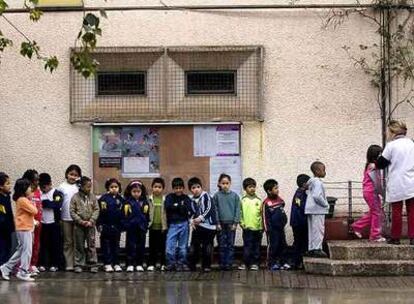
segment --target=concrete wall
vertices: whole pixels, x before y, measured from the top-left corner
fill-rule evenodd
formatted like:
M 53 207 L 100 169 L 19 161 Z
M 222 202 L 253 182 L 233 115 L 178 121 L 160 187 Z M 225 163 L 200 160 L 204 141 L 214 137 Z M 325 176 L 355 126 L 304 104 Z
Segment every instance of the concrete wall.
M 370 86 L 368 77 L 361 71 L 356 69 L 341 47 L 346 44 L 356 49 L 359 44 L 372 42 L 377 39 L 374 26 L 358 17 L 354 17 L 337 29 L 321 30 L 321 17 L 326 12 L 321 10 L 256 10 L 252 11 L 141 11 L 108 12 L 108 19 L 103 21 L 103 38 L 98 42 L 100 46 L 251 45 L 263 45 L 265 50 L 264 67 L 264 122 L 245 123 L 242 132 L 243 176 L 255 177 L 260 185 L 268 178 L 276 178 L 280 183 L 281 194 L 289 203 L 295 188 L 296 175 L 300 173 L 309 173 L 309 164 L 318 158 L 327 164 L 327 181 L 360 180 L 367 147 L 371 144 L 380 143 L 380 122 L 375 90 Z M 2 56 L 0 68 L 0 104 L 1 108 L 0 131 L 0 170 L 8 172 L 14 180 L 28 168 L 50 172 L 56 182 L 62 181 L 65 168 L 71 163 L 78 163 L 87 175 L 91 175 L 90 130 L 89 125 L 69 124 L 69 48 L 74 46 L 74 41 L 81 23 L 82 13 L 46 13 L 38 24 L 31 24 L 25 14 L 10 14 L 6 16 L 38 43 L 45 54 L 56 54 L 60 61 L 59 69 L 52 74 L 45 72 L 38 61 L 24 59 L 17 53 L 21 38 L 4 20 L 0 18 L 0 27 L 4 34 L 15 40 L 15 47 L 6 50 Z M 397 112 L 397 116 L 407 121 L 412 137 L 414 124 L 414 110 L 408 105 Z

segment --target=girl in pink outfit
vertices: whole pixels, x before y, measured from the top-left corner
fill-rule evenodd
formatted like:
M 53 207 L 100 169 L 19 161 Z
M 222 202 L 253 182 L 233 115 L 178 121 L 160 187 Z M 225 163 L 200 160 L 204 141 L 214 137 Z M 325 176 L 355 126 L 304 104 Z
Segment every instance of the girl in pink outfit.
M 370 226 L 370 233 L 369 240 L 377 242 L 384 242 L 385 238 L 382 237 L 381 232 L 382 213 L 381 204 L 381 192 L 382 194 L 381 181 L 382 178 L 380 170 L 376 168 L 376 162 L 382 151 L 381 147 L 377 145 L 372 145 L 368 148 L 367 155 L 367 161 L 364 172 L 363 183 L 363 196 L 369 208 L 368 212 L 358 220 L 351 225 L 354 233 L 358 238 L 362 238 L 362 231 L 365 227 Z

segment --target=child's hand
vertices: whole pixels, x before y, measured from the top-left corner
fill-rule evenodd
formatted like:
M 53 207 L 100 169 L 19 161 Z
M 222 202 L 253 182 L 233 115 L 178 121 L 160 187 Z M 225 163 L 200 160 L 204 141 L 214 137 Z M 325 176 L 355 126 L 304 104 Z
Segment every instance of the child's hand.
M 34 226 L 37 227 L 39 226 L 40 222 L 36 220 L 34 220 Z
M 217 231 L 221 231 L 222 229 L 221 225 L 219 224 L 217 224 L 217 229 L 216 227 Z
M 234 231 L 237 229 L 237 224 L 233 224 L 231 227 L 231 230 Z

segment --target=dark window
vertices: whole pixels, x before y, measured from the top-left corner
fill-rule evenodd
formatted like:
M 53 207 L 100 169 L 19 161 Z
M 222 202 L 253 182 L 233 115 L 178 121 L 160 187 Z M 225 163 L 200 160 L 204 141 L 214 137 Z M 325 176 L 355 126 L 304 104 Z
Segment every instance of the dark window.
M 236 79 L 237 75 L 236 71 L 185 71 L 186 81 L 186 95 L 198 95 L 221 94 L 236 95 Z
M 98 72 L 97 77 L 97 96 L 110 95 L 146 95 L 146 72 Z

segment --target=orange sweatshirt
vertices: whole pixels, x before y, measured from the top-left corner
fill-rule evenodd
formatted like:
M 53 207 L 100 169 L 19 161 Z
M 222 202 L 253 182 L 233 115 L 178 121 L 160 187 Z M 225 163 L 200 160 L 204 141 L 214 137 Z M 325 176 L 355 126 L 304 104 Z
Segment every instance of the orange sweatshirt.
M 16 206 L 15 221 L 16 231 L 28 231 L 33 230 L 34 226 L 34 215 L 36 215 L 38 211 L 36 207 L 26 197 L 20 197 L 16 202 Z

